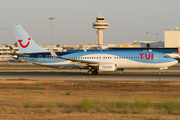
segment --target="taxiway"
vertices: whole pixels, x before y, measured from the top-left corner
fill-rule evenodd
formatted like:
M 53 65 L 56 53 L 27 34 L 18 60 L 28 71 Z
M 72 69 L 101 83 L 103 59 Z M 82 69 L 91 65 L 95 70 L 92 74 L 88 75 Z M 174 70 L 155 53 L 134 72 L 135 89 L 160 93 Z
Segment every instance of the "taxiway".
M 88 75 L 84 72 L 58 72 L 56 71 L 52 72 L 42 71 L 37 72 L 30 71 L 22 72 L 15 71 L 17 72 L 8 72 L 6 71 L 2 72 L 1 70 L 0 75 L 0 79 L 3 80 L 107 80 L 124 81 L 179 81 L 180 79 L 180 74 L 167 74 L 159 75 L 155 73 L 149 74 L 144 73 L 146 74 L 139 73 L 133 74 L 129 72 L 130 73 L 112 74 L 104 74 L 92 75 Z

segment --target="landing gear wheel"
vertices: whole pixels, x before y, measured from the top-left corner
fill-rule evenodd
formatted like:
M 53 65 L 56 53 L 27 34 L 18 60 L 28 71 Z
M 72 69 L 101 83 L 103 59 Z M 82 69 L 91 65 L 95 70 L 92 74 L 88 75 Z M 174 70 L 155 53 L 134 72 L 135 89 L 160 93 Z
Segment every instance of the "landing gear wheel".
M 94 73 L 90 70 L 86 73 L 89 75 L 93 74 Z
M 97 69 L 96 71 L 95 69 L 93 72 L 94 75 L 97 75 L 98 73 Z

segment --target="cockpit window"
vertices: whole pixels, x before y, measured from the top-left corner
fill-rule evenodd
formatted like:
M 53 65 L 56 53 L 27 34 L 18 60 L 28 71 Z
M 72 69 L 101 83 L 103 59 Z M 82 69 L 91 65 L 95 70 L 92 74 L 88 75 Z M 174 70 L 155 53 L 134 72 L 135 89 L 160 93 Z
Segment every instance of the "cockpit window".
M 164 56 L 164 58 L 170 58 L 170 56 Z

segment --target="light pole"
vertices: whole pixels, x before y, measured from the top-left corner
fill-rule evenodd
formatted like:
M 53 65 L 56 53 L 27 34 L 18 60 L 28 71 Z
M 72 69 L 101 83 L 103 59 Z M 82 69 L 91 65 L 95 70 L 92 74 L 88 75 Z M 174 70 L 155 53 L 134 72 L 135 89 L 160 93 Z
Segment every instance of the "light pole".
M 4 28 L 5 32 L 5 45 L 7 45 L 7 28 Z
M 146 32 L 147 34 L 147 42 L 148 40 L 148 32 Z
M 98 31 L 96 31 L 96 45 L 98 45 Z
M 157 42 L 158 40 L 158 33 L 156 34 L 157 36 Z
M 52 20 L 52 48 L 54 44 L 53 33 L 53 20 L 57 18 L 55 17 L 49 17 L 49 20 Z

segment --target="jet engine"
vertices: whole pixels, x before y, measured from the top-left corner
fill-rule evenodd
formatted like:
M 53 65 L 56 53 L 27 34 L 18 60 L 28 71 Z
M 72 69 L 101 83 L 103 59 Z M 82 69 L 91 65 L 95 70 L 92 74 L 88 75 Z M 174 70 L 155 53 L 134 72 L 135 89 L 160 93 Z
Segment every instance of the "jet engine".
M 105 64 L 100 64 L 99 66 L 99 70 L 102 71 L 116 71 L 117 69 L 117 65 L 113 63 L 103 63 Z

